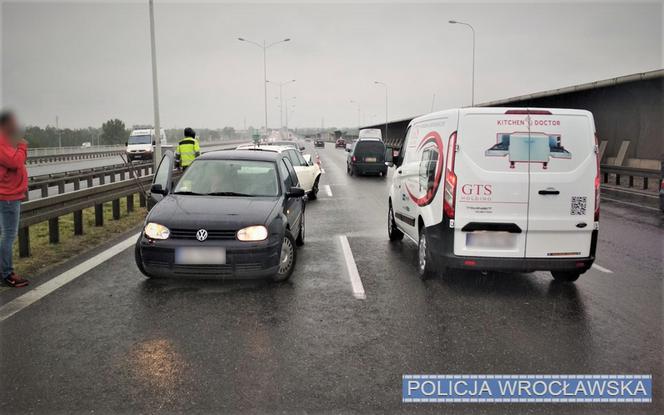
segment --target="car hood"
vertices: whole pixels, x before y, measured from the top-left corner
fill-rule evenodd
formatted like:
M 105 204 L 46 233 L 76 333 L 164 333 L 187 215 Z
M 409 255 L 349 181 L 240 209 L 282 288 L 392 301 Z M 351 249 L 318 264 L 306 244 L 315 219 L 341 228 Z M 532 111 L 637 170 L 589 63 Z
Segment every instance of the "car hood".
M 148 221 L 159 223 L 169 228 L 182 229 L 196 229 L 200 228 L 224 230 L 229 229 L 237 229 L 247 226 L 267 223 L 277 209 L 279 198 L 254 197 L 256 198 L 240 197 L 212 196 L 169 195 L 153 207 L 148 216 Z

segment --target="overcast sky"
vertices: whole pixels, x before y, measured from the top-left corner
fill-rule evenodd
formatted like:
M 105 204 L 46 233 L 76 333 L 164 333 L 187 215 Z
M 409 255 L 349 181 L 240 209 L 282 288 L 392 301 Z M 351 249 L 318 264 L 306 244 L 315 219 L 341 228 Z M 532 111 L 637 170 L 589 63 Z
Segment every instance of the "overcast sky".
M 155 1 L 161 117 L 163 127 L 237 127 L 263 125 L 263 73 L 262 50 L 237 40 L 238 35 L 261 42 L 291 37 L 293 41 L 268 49 L 268 80 L 298 80 L 284 89 L 284 97 L 296 97 L 289 124 L 293 127 L 320 126 L 322 117 L 326 127 L 357 126 L 357 108 L 350 100 L 360 101 L 363 123 L 382 122 L 385 117 L 385 89 L 372 83 L 375 79 L 389 84 L 389 119 L 397 119 L 430 111 L 434 93 L 436 110 L 471 104 L 471 32 L 467 27 L 447 24 L 449 18 L 471 22 L 477 31 L 476 102 L 482 102 L 664 67 L 662 60 L 662 3 L 455 4 L 351 3 L 244 4 L 171 2 Z M 57 114 L 63 127 L 97 126 L 109 118 L 121 118 L 127 125 L 153 123 L 147 1 L 114 3 L 83 2 L 67 3 L 2 2 L 2 105 L 15 109 L 27 125 L 53 125 Z M 279 126 L 278 87 L 269 86 L 269 127 Z

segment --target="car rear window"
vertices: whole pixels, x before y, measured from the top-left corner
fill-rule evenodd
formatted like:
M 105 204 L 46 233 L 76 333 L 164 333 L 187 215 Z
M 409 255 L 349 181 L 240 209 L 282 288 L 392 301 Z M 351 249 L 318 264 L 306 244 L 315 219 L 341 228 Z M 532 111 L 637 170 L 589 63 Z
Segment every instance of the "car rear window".
M 360 141 L 356 144 L 354 154 L 358 157 L 375 157 L 379 161 L 383 161 L 384 157 L 385 149 L 385 145 L 380 141 Z

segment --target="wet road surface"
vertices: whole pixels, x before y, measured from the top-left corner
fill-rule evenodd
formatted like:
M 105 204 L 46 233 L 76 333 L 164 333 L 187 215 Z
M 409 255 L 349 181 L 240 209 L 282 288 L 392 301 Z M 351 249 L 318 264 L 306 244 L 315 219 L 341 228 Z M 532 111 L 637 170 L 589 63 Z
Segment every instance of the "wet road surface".
M 554 283 L 549 273 L 484 275 L 464 271 L 422 282 L 416 275 L 416 246 L 413 242 L 389 243 L 386 233 L 386 198 L 389 180 L 377 177 L 348 177 L 345 171 L 345 151 L 328 146 L 319 150 L 324 170 L 319 198 L 306 206 L 307 233 L 305 246 L 299 250 L 296 270 L 288 283 L 145 280 L 136 268 L 130 248 L 0 323 L 1 361 L 0 413 L 103 412 L 182 412 L 195 413 L 324 411 L 341 412 L 522 413 L 662 413 L 662 219 L 659 213 L 610 202 L 603 203 L 597 264 L 573 284 Z M 454 374 L 653 374 L 654 404 L 401 404 L 401 375 L 409 373 Z M 354 297 L 340 238 L 347 237 L 367 298 Z M 17 295 L 14 290 L 0 299 L 4 302 Z

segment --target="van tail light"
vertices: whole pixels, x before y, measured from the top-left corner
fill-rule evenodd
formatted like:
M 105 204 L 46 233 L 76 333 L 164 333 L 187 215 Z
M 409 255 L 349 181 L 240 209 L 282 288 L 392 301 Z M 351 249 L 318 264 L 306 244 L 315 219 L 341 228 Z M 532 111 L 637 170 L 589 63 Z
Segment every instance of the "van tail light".
M 356 162 L 357 159 L 356 156 L 352 156 L 351 160 L 353 161 L 351 162 Z
M 600 209 L 600 190 L 601 180 L 600 163 L 599 144 L 599 140 L 597 134 L 595 134 L 595 141 L 596 163 L 596 175 L 594 185 L 595 196 L 595 200 L 594 221 L 599 221 Z
M 448 141 L 448 144 L 445 163 L 446 168 L 445 177 L 443 208 L 444 212 L 450 220 L 455 218 L 455 200 L 457 177 L 454 172 L 455 157 L 456 151 L 457 132 L 455 130 L 451 135 Z

